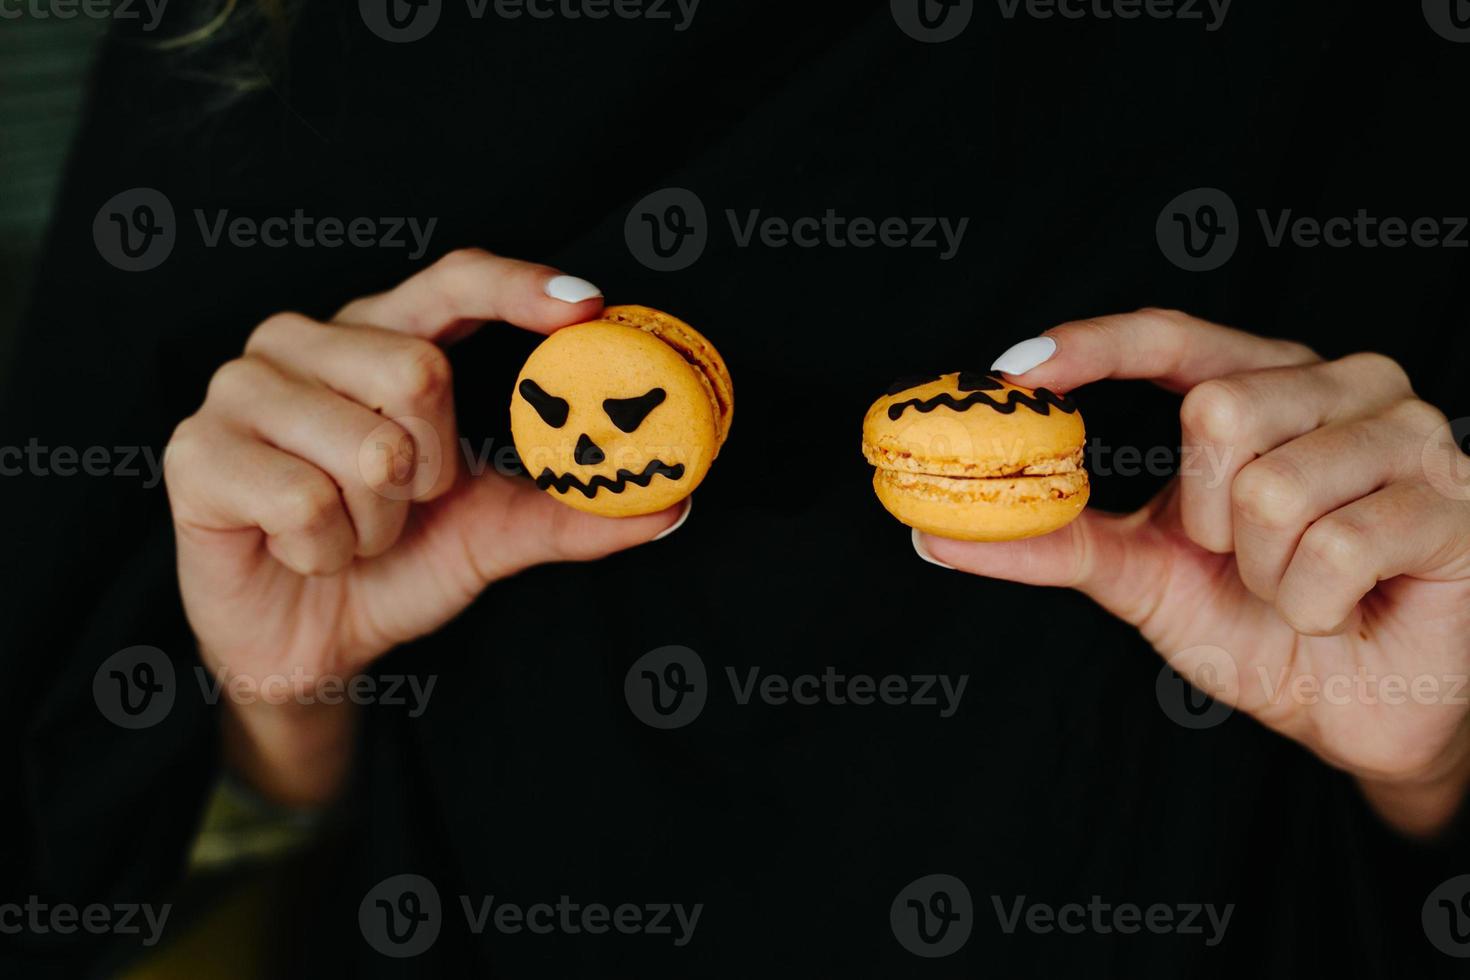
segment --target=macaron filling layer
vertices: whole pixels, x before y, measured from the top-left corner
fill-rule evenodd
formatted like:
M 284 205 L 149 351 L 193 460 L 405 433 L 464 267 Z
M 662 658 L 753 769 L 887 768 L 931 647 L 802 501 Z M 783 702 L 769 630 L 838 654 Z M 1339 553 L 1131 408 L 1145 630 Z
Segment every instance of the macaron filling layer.
M 875 471 L 875 481 L 907 496 L 941 503 L 1018 503 L 1049 500 L 1063 500 L 1089 492 L 1088 474 L 1081 469 L 1046 475 L 985 478 L 956 477 L 882 469 Z
M 1000 454 L 985 458 L 962 459 L 953 457 L 920 456 L 908 450 L 877 447 L 866 443 L 863 447 L 864 456 L 870 464 L 879 469 L 931 475 L 970 478 L 1006 478 L 1025 476 L 1049 475 L 1077 471 L 1083 469 L 1083 450 L 1080 446 L 1065 456 L 1044 455 L 1039 452 L 1023 459 Z

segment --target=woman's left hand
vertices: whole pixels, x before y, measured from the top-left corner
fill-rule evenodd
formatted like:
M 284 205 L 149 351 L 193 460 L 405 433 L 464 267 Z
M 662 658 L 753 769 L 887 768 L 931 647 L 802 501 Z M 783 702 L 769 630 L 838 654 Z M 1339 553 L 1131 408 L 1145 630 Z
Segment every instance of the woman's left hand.
M 1069 527 L 1040 538 L 982 545 L 916 535 L 916 545 L 939 562 L 981 575 L 1079 589 L 1139 630 L 1183 677 L 1356 777 L 1379 814 L 1405 833 L 1428 837 L 1450 821 L 1470 785 L 1470 466 L 1441 413 L 1416 397 L 1402 367 L 1383 355 L 1362 353 L 1329 362 L 1297 343 L 1266 339 L 1167 311 L 1148 311 L 1073 323 L 1048 331 L 1056 352 L 1014 381 L 1064 392 L 1100 378 L 1146 378 L 1180 394 L 1184 453 L 1179 475 L 1143 510 L 1125 517 L 1088 510 Z

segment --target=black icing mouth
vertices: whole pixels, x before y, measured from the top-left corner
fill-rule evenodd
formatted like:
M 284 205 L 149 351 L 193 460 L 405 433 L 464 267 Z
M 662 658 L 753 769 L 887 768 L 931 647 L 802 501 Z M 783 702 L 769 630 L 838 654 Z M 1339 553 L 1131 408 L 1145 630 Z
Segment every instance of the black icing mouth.
M 668 464 L 656 459 L 649 462 L 640 474 L 623 468 L 619 469 L 614 479 L 600 474 L 585 482 L 571 474 L 556 475 L 548 467 L 534 480 L 538 488 L 543 490 L 554 488 L 563 495 L 572 490 L 579 491 L 590 500 L 602 489 L 608 489 L 611 493 L 620 494 L 630 485 L 646 488 L 656 476 L 663 476 L 673 481 L 681 479 L 685 471 L 684 464 Z

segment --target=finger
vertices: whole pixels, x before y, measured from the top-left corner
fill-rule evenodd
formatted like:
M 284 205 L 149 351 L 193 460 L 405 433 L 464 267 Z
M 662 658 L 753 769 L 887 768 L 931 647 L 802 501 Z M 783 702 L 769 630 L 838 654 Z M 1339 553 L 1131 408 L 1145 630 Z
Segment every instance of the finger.
M 1200 320 L 1174 311 L 1146 309 L 1137 312 L 1079 321 L 1052 328 L 1042 335 L 1055 343 L 1055 350 L 1046 360 L 1030 370 L 1012 376 L 1017 383 L 1065 392 L 1101 378 L 1150 379 L 1166 389 L 1181 393 L 1206 380 L 1240 372 L 1310 363 L 1321 359 L 1307 347 L 1293 342 L 1270 339 Z M 993 369 L 1003 369 L 1007 355 L 1002 355 Z
M 920 552 L 956 569 L 983 576 L 1034 585 L 1067 587 L 1083 591 L 1114 615 L 1138 627 L 1156 607 L 1165 587 L 1168 569 L 1166 544 L 1158 527 L 1150 523 L 1145 512 L 1122 516 L 1087 509 L 1074 522 L 1055 532 L 1034 538 L 1002 542 L 962 542 L 916 532 L 914 541 Z
M 465 249 L 449 253 L 436 263 L 390 290 L 350 302 L 333 318 L 335 322 L 377 325 L 439 343 L 456 339 L 485 321 L 501 321 L 542 333 L 594 318 L 604 303 L 595 286 L 546 266 L 498 256 L 478 249 Z
M 1444 497 L 1424 482 L 1398 482 L 1316 520 L 1305 532 L 1279 585 L 1275 607 L 1296 632 L 1311 635 L 1334 635 L 1352 626 L 1358 620 L 1357 605 L 1378 583 L 1405 574 L 1431 576 L 1451 571 L 1463 573 L 1470 547 L 1470 511 L 1463 503 Z
M 319 323 L 297 314 L 280 314 L 265 321 L 254 331 L 246 347 L 246 354 L 263 358 L 285 372 L 325 386 L 395 422 L 412 436 L 415 444 L 410 454 L 414 467 L 411 499 L 423 501 L 442 495 L 454 484 L 459 467 L 458 434 L 454 411 L 452 374 L 449 360 L 441 348 L 427 340 L 381 328 Z
M 437 539 L 427 542 L 425 553 L 436 555 L 434 574 L 451 574 L 468 595 L 475 595 L 488 584 L 542 563 L 592 560 L 664 537 L 680 527 L 690 514 L 691 500 L 651 515 L 623 518 L 605 518 L 566 507 L 528 481 L 489 473 L 466 483 L 465 490 L 428 505 L 428 518 L 422 524 Z
M 300 575 L 336 574 L 352 560 L 357 539 L 336 484 L 326 473 L 301 458 L 259 441 L 244 430 L 201 415 L 181 423 L 171 439 L 165 455 L 165 472 L 172 511 L 183 539 L 191 533 L 228 536 L 253 531 L 265 536 L 269 552 L 284 565 Z M 238 557 L 247 561 L 258 549 L 259 537 L 242 541 Z
M 228 363 L 216 373 L 206 400 L 212 409 L 269 444 L 297 456 L 326 472 L 339 487 L 356 535 L 356 553 L 366 558 L 383 553 L 396 541 L 403 528 L 414 481 L 416 455 L 412 436 L 398 425 L 329 390 L 293 379 L 259 358 L 245 357 Z
M 1180 408 L 1182 443 L 1191 455 L 1193 465 L 1181 467 L 1181 516 L 1186 534 L 1200 546 L 1217 553 L 1228 553 L 1235 546 L 1232 489 L 1237 477 L 1255 458 L 1307 432 L 1341 420 L 1356 418 L 1413 394 L 1404 370 L 1394 361 L 1380 354 L 1357 354 L 1336 361 L 1253 371 L 1205 381 L 1190 390 Z
M 1238 572 L 1245 586 L 1265 601 L 1274 603 L 1281 578 L 1305 530 L 1318 519 L 1397 480 L 1417 474 L 1421 461 L 1420 448 L 1426 435 L 1433 430 L 1438 413 L 1419 402 L 1403 401 L 1378 416 L 1329 425 L 1281 446 L 1244 467 L 1231 488 L 1233 503 L 1234 548 Z

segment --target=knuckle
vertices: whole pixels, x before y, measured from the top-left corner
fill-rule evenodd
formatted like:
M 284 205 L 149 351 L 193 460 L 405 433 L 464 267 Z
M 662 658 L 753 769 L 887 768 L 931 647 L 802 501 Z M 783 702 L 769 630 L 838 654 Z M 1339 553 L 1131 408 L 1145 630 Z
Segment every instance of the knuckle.
M 193 469 L 205 437 L 202 431 L 206 424 L 195 414 L 184 419 L 175 427 L 165 447 L 163 458 L 163 472 L 166 483 L 177 479 L 181 472 L 187 472 Z
M 476 247 L 466 247 L 453 250 L 440 257 L 434 264 L 438 272 L 459 273 L 483 267 L 486 263 L 494 258 L 493 254 L 484 249 Z
M 298 334 L 307 327 L 314 325 L 313 321 L 301 314 L 289 311 L 284 311 L 272 315 L 263 321 L 251 332 L 245 347 L 245 353 L 250 354 L 284 341 Z
M 1407 398 L 1394 403 L 1388 409 L 1388 416 L 1417 436 L 1424 436 L 1442 427 L 1447 421 L 1447 417 L 1435 407 L 1417 398 Z
M 415 401 L 428 401 L 437 399 L 450 390 L 452 379 L 452 369 L 448 357 L 442 349 L 427 341 L 414 341 L 396 360 L 394 368 L 394 384 L 396 389 Z
M 239 357 L 226 362 L 218 368 L 210 380 L 206 395 L 206 401 L 231 401 L 252 392 L 259 385 L 260 375 L 260 364 L 256 359 L 249 357 Z
M 359 459 L 359 472 L 367 488 L 376 494 L 384 494 L 402 485 L 404 469 L 412 467 L 415 460 L 414 442 L 410 434 L 395 422 L 384 422 L 370 434 Z
M 1245 521 L 1256 526 L 1271 529 L 1285 529 L 1297 526 L 1305 520 L 1308 495 L 1300 474 L 1294 467 L 1268 458 L 1262 458 L 1247 465 L 1239 474 L 1231 487 L 1232 505 Z
M 1199 384 L 1187 393 L 1181 405 L 1180 414 L 1181 421 L 1186 430 L 1208 443 L 1229 446 L 1243 442 L 1248 432 L 1251 416 L 1249 402 L 1235 384 L 1225 379 L 1212 379 Z
M 306 475 L 296 478 L 281 490 L 276 501 L 276 508 L 280 516 L 280 531 L 310 537 L 319 535 L 333 525 L 341 505 L 337 489 L 325 475 Z
M 1357 372 L 1361 372 L 1364 376 L 1387 382 L 1394 387 L 1407 390 L 1411 385 L 1406 371 L 1395 359 L 1378 352 L 1361 352 L 1346 356 L 1339 363 Z
M 1303 536 L 1300 547 L 1316 569 L 1338 578 L 1355 577 L 1368 567 L 1370 558 L 1370 540 L 1366 533 L 1354 523 L 1339 517 L 1329 515 L 1315 522 Z

